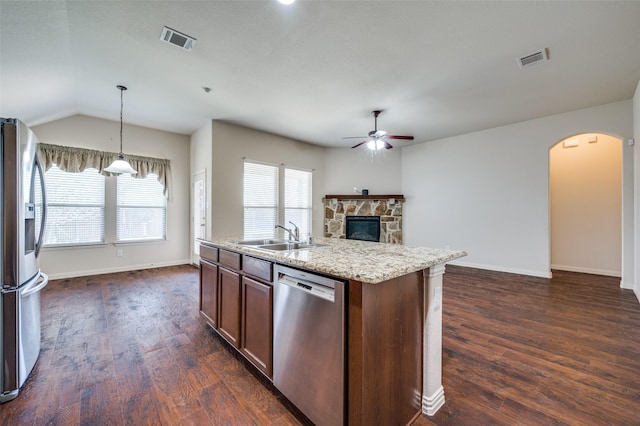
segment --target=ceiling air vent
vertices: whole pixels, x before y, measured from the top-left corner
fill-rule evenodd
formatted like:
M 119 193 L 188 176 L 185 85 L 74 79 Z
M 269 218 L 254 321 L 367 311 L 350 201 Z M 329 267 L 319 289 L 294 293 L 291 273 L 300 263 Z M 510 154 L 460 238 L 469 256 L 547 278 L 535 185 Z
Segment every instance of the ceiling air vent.
M 518 63 L 520 68 L 529 67 L 534 65 L 540 62 L 548 60 L 547 49 L 541 49 L 541 50 L 534 52 L 524 56 L 518 58 Z
M 179 32 L 168 27 L 163 27 L 163 30 L 161 34 L 160 39 L 165 42 L 172 44 L 181 48 L 188 51 L 191 51 L 196 41 L 196 39 L 192 37 L 185 34 Z

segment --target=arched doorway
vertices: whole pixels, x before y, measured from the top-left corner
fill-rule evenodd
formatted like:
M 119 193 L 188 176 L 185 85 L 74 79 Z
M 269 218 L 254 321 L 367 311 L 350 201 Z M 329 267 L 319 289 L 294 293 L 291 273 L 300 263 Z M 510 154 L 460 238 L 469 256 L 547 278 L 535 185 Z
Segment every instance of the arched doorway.
M 621 277 L 622 270 L 622 139 L 604 134 L 586 133 L 568 137 L 552 147 L 549 154 L 551 269 L 555 269 Z

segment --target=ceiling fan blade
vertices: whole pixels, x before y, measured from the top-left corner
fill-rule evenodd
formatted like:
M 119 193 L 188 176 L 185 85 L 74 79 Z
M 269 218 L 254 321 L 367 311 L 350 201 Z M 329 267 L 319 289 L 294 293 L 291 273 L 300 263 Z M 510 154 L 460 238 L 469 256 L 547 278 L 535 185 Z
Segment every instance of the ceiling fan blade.
M 366 138 L 366 136 L 359 136 L 355 137 L 343 137 L 340 139 L 351 139 L 358 138 L 356 139 Z
M 388 142 L 386 141 L 382 141 L 384 142 L 384 146 L 386 149 L 390 149 L 394 147 Z
M 355 148 L 356 148 L 367 142 L 369 140 L 365 140 L 351 147 L 352 149 Z
M 384 137 L 388 139 L 392 139 L 407 140 L 413 140 L 414 138 L 413 136 L 397 135 L 385 135 Z

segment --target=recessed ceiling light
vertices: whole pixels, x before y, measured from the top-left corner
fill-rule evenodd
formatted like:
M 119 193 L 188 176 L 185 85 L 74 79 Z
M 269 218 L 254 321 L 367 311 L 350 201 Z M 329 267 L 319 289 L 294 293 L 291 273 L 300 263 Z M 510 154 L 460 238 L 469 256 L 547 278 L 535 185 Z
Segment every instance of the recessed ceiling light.
M 295 0 L 278 0 L 281 4 L 288 5 L 292 4 Z

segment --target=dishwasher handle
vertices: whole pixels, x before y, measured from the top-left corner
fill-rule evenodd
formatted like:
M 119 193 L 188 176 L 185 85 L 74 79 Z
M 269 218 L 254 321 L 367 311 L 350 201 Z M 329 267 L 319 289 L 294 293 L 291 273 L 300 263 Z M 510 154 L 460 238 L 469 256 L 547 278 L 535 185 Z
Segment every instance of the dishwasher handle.
M 284 274 L 279 275 L 278 283 L 306 293 L 316 297 L 324 299 L 333 303 L 335 302 L 335 289 L 319 284 L 297 278 Z

